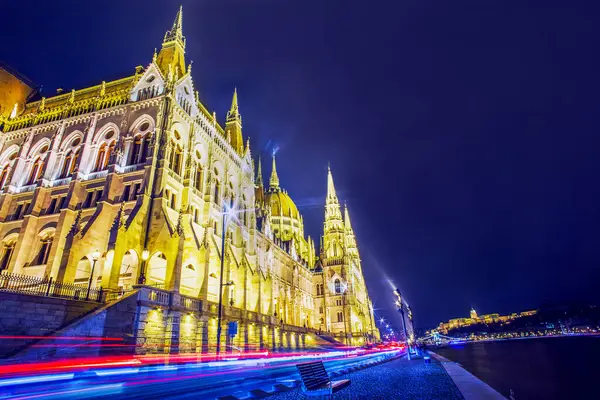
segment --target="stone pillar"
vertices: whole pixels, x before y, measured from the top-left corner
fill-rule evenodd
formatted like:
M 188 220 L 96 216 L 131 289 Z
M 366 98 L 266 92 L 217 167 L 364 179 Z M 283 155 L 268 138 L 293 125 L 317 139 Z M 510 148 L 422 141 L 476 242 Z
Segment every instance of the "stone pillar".
M 199 338 L 198 342 L 200 347 L 200 353 L 207 353 L 209 350 L 209 334 L 208 330 L 209 318 L 205 316 L 200 319 L 198 333 Z
M 264 339 L 264 330 L 265 326 L 261 324 L 260 323 L 258 330 L 259 328 L 259 349 L 262 350 L 265 348 Z
M 243 338 L 244 348 L 243 347 L 244 352 L 248 352 L 249 350 L 249 343 L 251 338 L 249 337 L 250 329 L 252 329 L 253 326 L 249 323 L 245 323 L 244 326 L 243 334 Z
M 179 343 L 180 333 L 180 328 L 181 316 L 180 312 L 176 311 L 169 311 L 167 317 L 167 321 L 165 336 L 165 353 L 172 354 L 178 354 L 180 349 Z

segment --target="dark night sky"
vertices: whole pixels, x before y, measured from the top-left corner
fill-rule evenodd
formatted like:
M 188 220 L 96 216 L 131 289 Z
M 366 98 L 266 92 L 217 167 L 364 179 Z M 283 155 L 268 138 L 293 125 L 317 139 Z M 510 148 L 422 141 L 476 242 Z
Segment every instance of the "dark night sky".
M 187 59 L 194 61 L 193 76 L 204 103 L 223 120 L 234 86 L 238 88 L 245 135 L 251 135 L 254 153 L 268 153 L 278 145 L 278 167 L 281 183 L 297 202 L 313 237 L 322 229 L 327 162 L 331 163 L 339 196 L 348 202 L 373 300 L 383 315 L 391 316 L 391 293 L 385 276 L 392 278 L 409 300 L 419 326 L 428 327 L 453 317 L 466 316 L 471 305 L 481 313 L 522 311 L 547 303 L 598 299 L 600 272 L 600 171 L 598 111 L 600 107 L 600 7 L 597 2 L 476 0 L 470 1 L 408 0 L 335 1 L 331 0 L 192 0 L 184 2 L 184 33 L 187 38 Z M 85 1 L 21 1 L 0 5 L 2 48 L 1 59 L 52 93 L 56 87 L 78 88 L 131 74 L 135 65 L 147 65 L 174 17 L 180 2 L 172 1 Z

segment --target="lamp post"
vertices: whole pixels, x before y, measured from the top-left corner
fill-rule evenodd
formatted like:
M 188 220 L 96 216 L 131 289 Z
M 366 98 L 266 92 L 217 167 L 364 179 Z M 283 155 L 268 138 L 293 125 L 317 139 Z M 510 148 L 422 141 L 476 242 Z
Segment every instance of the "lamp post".
M 395 294 L 397 298 L 396 303 L 395 303 L 402 317 L 404 335 L 406 343 L 408 360 L 411 360 L 411 356 L 410 347 L 408 342 L 408 338 L 405 319 L 404 310 L 401 294 L 399 290 L 400 289 L 395 289 Z
M 92 260 L 93 262 L 91 272 L 89 279 L 87 292 L 86 297 L 86 301 L 87 299 L 88 301 L 91 288 L 96 263 L 102 254 L 97 250 L 95 250 L 92 254 Z
M 370 324 L 370 333 L 369 338 L 371 344 L 374 340 L 374 337 L 373 320 L 374 316 L 373 311 L 371 307 L 371 305 L 369 305 L 368 308 L 369 315 L 368 316 Z
M 410 342 L 412 346 L 414 339 L 414 333 L 413 316 L 412 311 L 409 305 L 407 305 L 407 309 L 408 317 L 411 328 L 411 337 Z
M 149 257 L 149 251 L 145 248 L 142 252 L 142 262 L 140 272 L 141 270 L 138 280 L 138 284 L 141 285 L 145 284 L 146 278 L 145 274 L 146 272 L 146 264 Z

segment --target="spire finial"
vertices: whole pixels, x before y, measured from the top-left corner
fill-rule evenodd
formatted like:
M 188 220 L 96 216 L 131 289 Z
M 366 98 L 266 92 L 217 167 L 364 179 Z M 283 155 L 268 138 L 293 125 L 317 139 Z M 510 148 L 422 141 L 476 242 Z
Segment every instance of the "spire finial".
M 232 99 L 232 101 L 230 109 L 227 113 L 226 123 L 227 122 L 239 122 L 241 125 L 241 116 L 239 112 L 238 98 L 237 91 L 237 87 L 234 87 L 234 91 Z
M 279 179 L 277 174 L 276 167 L 275 154 L 273 154 L 272 159 L 272 170 L 270 180 L 270 188 L 275 189 L 279 189 Z
M 258 164 L 256 180 L 256 185 L 260 187 L 264 186 L 263 185 L 262 170 L 262 158 L 259 154 L 258 160 Z
M 331 171 L 330 164 L 328 164 L 328 174 L 327 195 L 327 203 L 333 202 L 338 203 L 338 201 Z
M 154 52 L 152 60 L 153 63 L 156 63 L 157 57 L 157 50 L 158 49 L 154 48 Z
M 347 231 L 352 232 L 352 228 L 347 204 L 348 203 L 344 202 L 344 224 Z
M 168 70 L 168 65 L 173 64 L 179 76 L 183 76 L 186 72 L 185 53 L 186 41 L 183 35 L 182 24 L 182 7 L 180 7 L 173 23 L 172 28 L 165 33 L 161 49 L 157 56 L 156 62 L 164 75 Z
M 177 33 L 182 35 L 182 5 L 180 5 L 180 7 L 176 16 L 172 29 L 172 33 Z

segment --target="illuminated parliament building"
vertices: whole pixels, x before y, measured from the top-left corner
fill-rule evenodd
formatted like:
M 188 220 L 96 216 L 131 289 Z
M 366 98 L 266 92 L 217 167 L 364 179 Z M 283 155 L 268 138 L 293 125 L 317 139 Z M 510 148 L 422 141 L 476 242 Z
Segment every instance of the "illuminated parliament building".
M 380 340 L 347 207 L 340 206 L 330 169 L 322 184 L 326 188 L 324 229 L 318 254 L 313 239 L 305 236 L 303 218 L 278 176 L 274 156 L 265 166 L 271 165 L 270 178 L 264 181 L 261 163 L 252 159 L 249 141 L 244 137 L 236 90 L 223 125 L 200 101 L 185 56 L 186 41 L 182 29 L 181 8 L 170 30 L 166 32 L 161 48 L 145 67 L 137 67 L 133 75 L 80 90 L 58 91 L 54 96 L 40 97 L 28 82 L 7 67 L 0 69 L 0 275 L 30 277 L 46 282 L 50 280 L 103 292 L 105 307 L 134 298 L 137 309 L 131 328 L 138 344 L 145 346 L 178 346 L 180 351 L 199 351 L 216 344 L 219 296 L 222 304 L 222 345 L 243 348 L 303 348 L 325 335 L 349 346 Z M 235 320 L 236 336 L 226 332 Z

